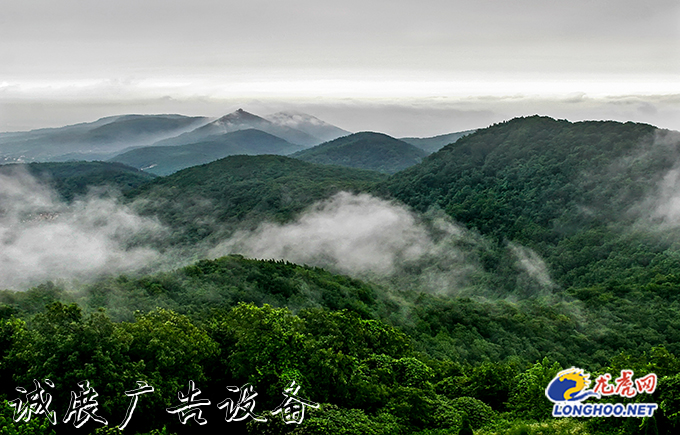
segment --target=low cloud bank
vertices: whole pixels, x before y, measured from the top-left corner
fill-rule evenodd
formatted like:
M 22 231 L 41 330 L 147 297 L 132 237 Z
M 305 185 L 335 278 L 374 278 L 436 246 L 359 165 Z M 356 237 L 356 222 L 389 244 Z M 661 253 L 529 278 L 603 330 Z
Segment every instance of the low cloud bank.
M 212 257 L 237 252 L 247 256 L 265 259 L 282 259 L 296 263 L 327 267 L 352 275 L 361 275 L 372 272 L 382 275 L 394 274 L 402 263 L 416 260 L 433 249 L 433 243 L 424 227 L 417 222 L 416 216 L 405 208 L 365 194 L 357 195 L 341 192 L 328 200 L 317 204 L 293 222 L 285 224 L 263 223 L 255 231 L 240 231 L 228 240 L 221 243 L 209 253 Z
M 294 263 L 322 267 L 334 272 L 385 284 L 389 287 L 452 296 L 502 297 L 497 289 L 487 288 L 492 270 L 484 270 L 479 261 L 484 251 L 495 250 L 486 239 L 456 224 L 443 211 L 431 210 L 423 215 L 415 213 L 404 205 L 365 194 L 339 193 L 312 206 L 293 221 L 283 224 L 263 222 L 255 230 L 240 230 L 208 251 L 202 244 L 189 249 L 191 256 L 183 250 L 167 249 L 163 255 L 150 246 L 168 234 L 156 218 L 142 217 L 112 195 L 92 193 L 67 205 L 53 191 L 18 167 L 13 173 L 0 174 L 0 287 L 21 290 L 48 280 L 92 280 L 104 274 L 152 272 L 161 267 L 165 269 L 185 264 L 188 258 L 215 257 L 231 254 L 241 254 L 251 258 L 287 260 Z M 535 252 L 516 244 L 509 244 L 506 255 L 514 264 L 522 287 L 532 288 L 531 295 L 538 295 L 554 288 L 546 265 Z
M 0 174 L 0 288 L 22 289 L 29 285 L 46 280 L 91 278 L 106 273 L 119 273 L 142 269 L 158 259 L 159 253 L 147 247 L 132 247 L 133 241 L 140 236 L 147 237 L 162 230 L 161 225 L 154 219 L 140 217 L 113 197 L 92 194 L 69 205 L 64 204 L 52 190 L 39 182 L 22 169 L 18 168 L 7 174 Z
M 235 253 L 258 259 L 275 259 L 316 266 L 355 277 L 389 282 L 398 288 L 450 295 L 471 294 L 481 295 L 482 288 L 475 285 L 483 272 L 478 260 L 480 251 L 486 249 L 484 239 L 457 225 L 441 211 L 431 211 L 423 215 L 416 215 L 405 206 L 364 194 L 357 195 L 341 192 L 327 200 L 316 204 L 292 222 L 284 224 L 264 223 L 253 231 L 239 231 L 210 251 L 208 256 L 215 257 Z M 548 274 L 546 266 L 537 254 L 514 243 L 509 249 L 516 259 L 519 273 L 526 275 L 528 280 L 541 287 L 550 288 L 554 286 Z
M 645 196 L 637 203 L 632 206 L 629 213 L 637 218 L 635 229 L 645 231 L 656 231 L 680 228 L 680 132 L 658 129 L 655 134 L 654 140 L 638 154 L 621 161 L 621 170 L 625 170 L 628 166 L 638 165 L 646 161 L 658 162 L 669 168 L 662 171 L 650 171 L 646 176 L 653 180 L 653 185 L 645 192 Z M 639 180 L 634 180 L 637 184 Z

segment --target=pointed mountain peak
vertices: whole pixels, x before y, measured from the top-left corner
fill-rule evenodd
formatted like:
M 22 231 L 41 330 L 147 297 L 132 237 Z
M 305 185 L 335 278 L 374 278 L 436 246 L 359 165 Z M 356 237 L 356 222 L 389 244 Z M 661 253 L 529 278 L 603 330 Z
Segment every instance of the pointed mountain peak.
M 268 122 L 265 119 L 253 114 L 246 111 L 241 108 L 220 118 L 215 122 L 222 123 L 245 122 Z
M 195 143 L 209 136 L 223 134 L 240 130 L 253 129 L 260 130 L 285 140 L 291 143 L 306 147 L 315 145 L 321 142 L 318 138 L 303 131 L 290 127 L 273 123 L 266 119 L 248 112 L 239 107 L 239 109 L 224 116 L 192 132 L 190 136 L 186 136 L 181 139 L 185 143 Z M 190 140 L 194 142 L 186 142 Z

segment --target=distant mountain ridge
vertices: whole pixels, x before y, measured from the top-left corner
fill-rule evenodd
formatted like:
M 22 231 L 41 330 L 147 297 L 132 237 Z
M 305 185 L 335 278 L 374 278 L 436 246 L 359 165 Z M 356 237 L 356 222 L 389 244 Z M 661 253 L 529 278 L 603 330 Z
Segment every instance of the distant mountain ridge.
M 292 128 L 302 131 L 320 140 L 320 143 L 333 140 L 353 133 L 325 122 L 311 115 L 295 112 L 279 112 L 265 117 L 270 121 L 275 124 Z
M 111 157 L 125 148 L 150 145 L 159 140 L 178 135 L 188 130 L 192 130 L 209 120 L 204 117 L 190 117 L 179 115 L 124 115 L 98 119 L 90 123 L 83 123 L 57 128 L 42 129 L 25 132 L 0 133 L 0 162 L 62 161 L 71 160 L 97 160 Z
M 296 112 L 278 112 L 264 117 L 239 109 L 217 119 L 168 114 L 158 115 L 122 115 L 103 118 L 93 122 L 22 132 L 0 133 L 0 163 L 99 160 L 118 161 L 157 175 L 167 175 L 189 166 L 207 163 L 230 155 L 241 154 L 249 155 L 268 154 L 286 155 L 345 138 L 339 142 L 296 156 L 304 160 L 393 173 L 418 163 L 425 155 L 455 140 L 468 132 L 462 132 L 428 138 L 406 138 L 402 141 L 379 133 L 355 136 L 350 132 L 328 123 L 312 115 Z M 243 131 L 252 132 L 231 135 Z
M 242 110 L 244 109 L 239 109 L 194 130 L 170 139 L 158 142 L 154 145 L 183 145 L 191 143 L 197 143 L 210 136 L 221 135 L 241 130 L 252 129 L 260 130 L 285 140 L 291 143 L 306 147 L 320 143 L 322 141 L 302 131 L 283 125 L 276 124 L 266 119 Z
M 406 142 L 426 151 L 429 154 L 436 152 L 445 146 L 455 142 L 462 137 L 473 133 L 477 130 L 467 130 L 465 131 L 457 132 L 429 137 L 422 138 L 416 137 L 411 137 L 399 138 L 399 140 Z
M 91 187 L 106 186 L 124 192 L 136 188 L 153 179 L 154 175 L 146 173 L 120 163 L 110 162 L 81 162 L 52 162 L 21 164 L 10 164 L 0 165 L 0 174 L 11 175 L 24 170 L 43 183 L 55 189 L 62 198 L 69 201 L 80 195 L 86 195 Z
M 198 142 L 184 145 L 168 146 L 159 145 L 134 149 L 121 154 L 110 159 L 110 161 L 120 162 L 138 169 L 158 175 L 168 175 L 185 168 L 208 163 L 232 155 L 257 155 L 266 154 L 285 155 L 299 150 L 301 146 L 292 144 L 280 138 L 259 130 L 247 129 L 208 136 Z
M 405 142 L 381 133 L 369 132 L 360 132 L 336 139 L 306 150 L 300 151 L 290 156 L 298 159 L 313 163 L 344 166 L 353 168 L 373 170 L 389 174 L 395 173 L 418 163 L 428 154 L 424 151 Z

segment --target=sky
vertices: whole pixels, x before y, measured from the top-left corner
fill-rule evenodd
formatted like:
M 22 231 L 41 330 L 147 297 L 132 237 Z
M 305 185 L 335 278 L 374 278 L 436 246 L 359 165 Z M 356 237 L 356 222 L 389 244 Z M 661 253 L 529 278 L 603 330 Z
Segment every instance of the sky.
M 239 108 L 261 115 L 282 111 L 305 112 L 350 131 L 375 130 L 398 136 L 428 136 L 482 127 L 518 116 L 538 114 L 571 120 L 602 119 L 643 122 L 680 131 L 680 3 L 676 0 L 515 0 L 511 2 L 492 0 L 345 0 L 341 1 L 311 0 L 118 0 L 114 2 L 83 0 L 0 0 L 0 131 L 16 131 L 96 120 L 100 117 L 128 113 L 175 113 L 218 117 Z

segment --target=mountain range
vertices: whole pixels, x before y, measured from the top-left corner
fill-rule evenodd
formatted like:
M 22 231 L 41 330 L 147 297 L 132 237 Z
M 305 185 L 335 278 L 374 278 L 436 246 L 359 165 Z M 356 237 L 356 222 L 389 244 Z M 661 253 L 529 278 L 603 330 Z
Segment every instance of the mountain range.
M 254 129 L 262 131 L 278 137 L 303 148 L 320 143 L 322 140 L 296 128 L 291 127 L 282 123 L 275 123 L 266 119 L 245 111 L 243 109 L 239 109 L 192 131 L 164 141 L 157 142 L 155 145 L 182 145 L 201 142 L 210 137 L 246 129 Z
M 125 115 L 103 118 L 95 122 L 78 124 L 64 127 L 34 130 L 26 132 L 0 133 L 0 162 L 62 161 L 73 160 L 101 160 L 116 154 L 126 148 L 150 145 L 160 140 L 178 135 L 184 132 L 192 130 L 210 120 L 204 117 L 190 117 L 179 115 Z
M 455 142 L 462 137 L 474 133 L 476 130 L 467 130 L 464 131 L 452 133 L 425 138 L 411 137 L 399 138 L 400 140 L 415 146 L 425 151 L 429 154 L 436 152 L 447 145 Z
M 124 192 L 140 186 L 156 177 L 152 174 L 141 171 L 121 163 L 92 161 L 94 162 L 77 161 L 79 162 L 52 162 L 21 164 L 15 163 L 0 165 L 0 175 L 11 176 L 24 170 L 41 182 L 55 190 L 64 200 L 70 201 L 77 197 L 86 195 L 91 188 L 106 187 Z
M 103 118 L 97 121 L 58 128 L 35 130 L 27 132 L 0 133 L 0 163 L 23 162 L 94 160 L 118 161 L 157 175 L 165 175 L 190 166 L 207 163 L 233 154 L 273 154 L 286 155 L 353 134 L 307 114 L 292 112 L 279 112 L 264 118 L 239 109 L 215 120 L 204 117 L 188 117 L 180 115 L 128 115 Z M 374 168 L 391 173 L 418 162 L 422 153 L 393 139 L 386 149 L 386 136 L 363 136 L 363 143 L 376 142 L 361 149 L 355 147 L 351 155 L 341 159 L 333 148 L 342 145 L 337 142 L 314 151 L 313 159 L 331 164 Z M 406 138 L 418 147 L 423 147 L 429 153 L 445 144 L 448 140 L 455 141 L 463 132 L 429 138 Z M 380 151 L 385 158 L 395 161 L 378 163 L 380 156 L 370 154 Z M 330 152 L 335 156 L 319 157 Z M 241 132 L 251 130 L 250 134 Z
M 278 137 L 252 128 L 207 136 L 195 143 L 190 143 L 182 145 L 158 145 L 133 149 L 112 158 L 111 161 L 120 162 L 138 169 L 157 175 L 168 175 L 182 169 L 211 162 L 232 155 L 257 155 L 266 154 L 285 155 L 299 150 L 301 146 L 292 144 Z

